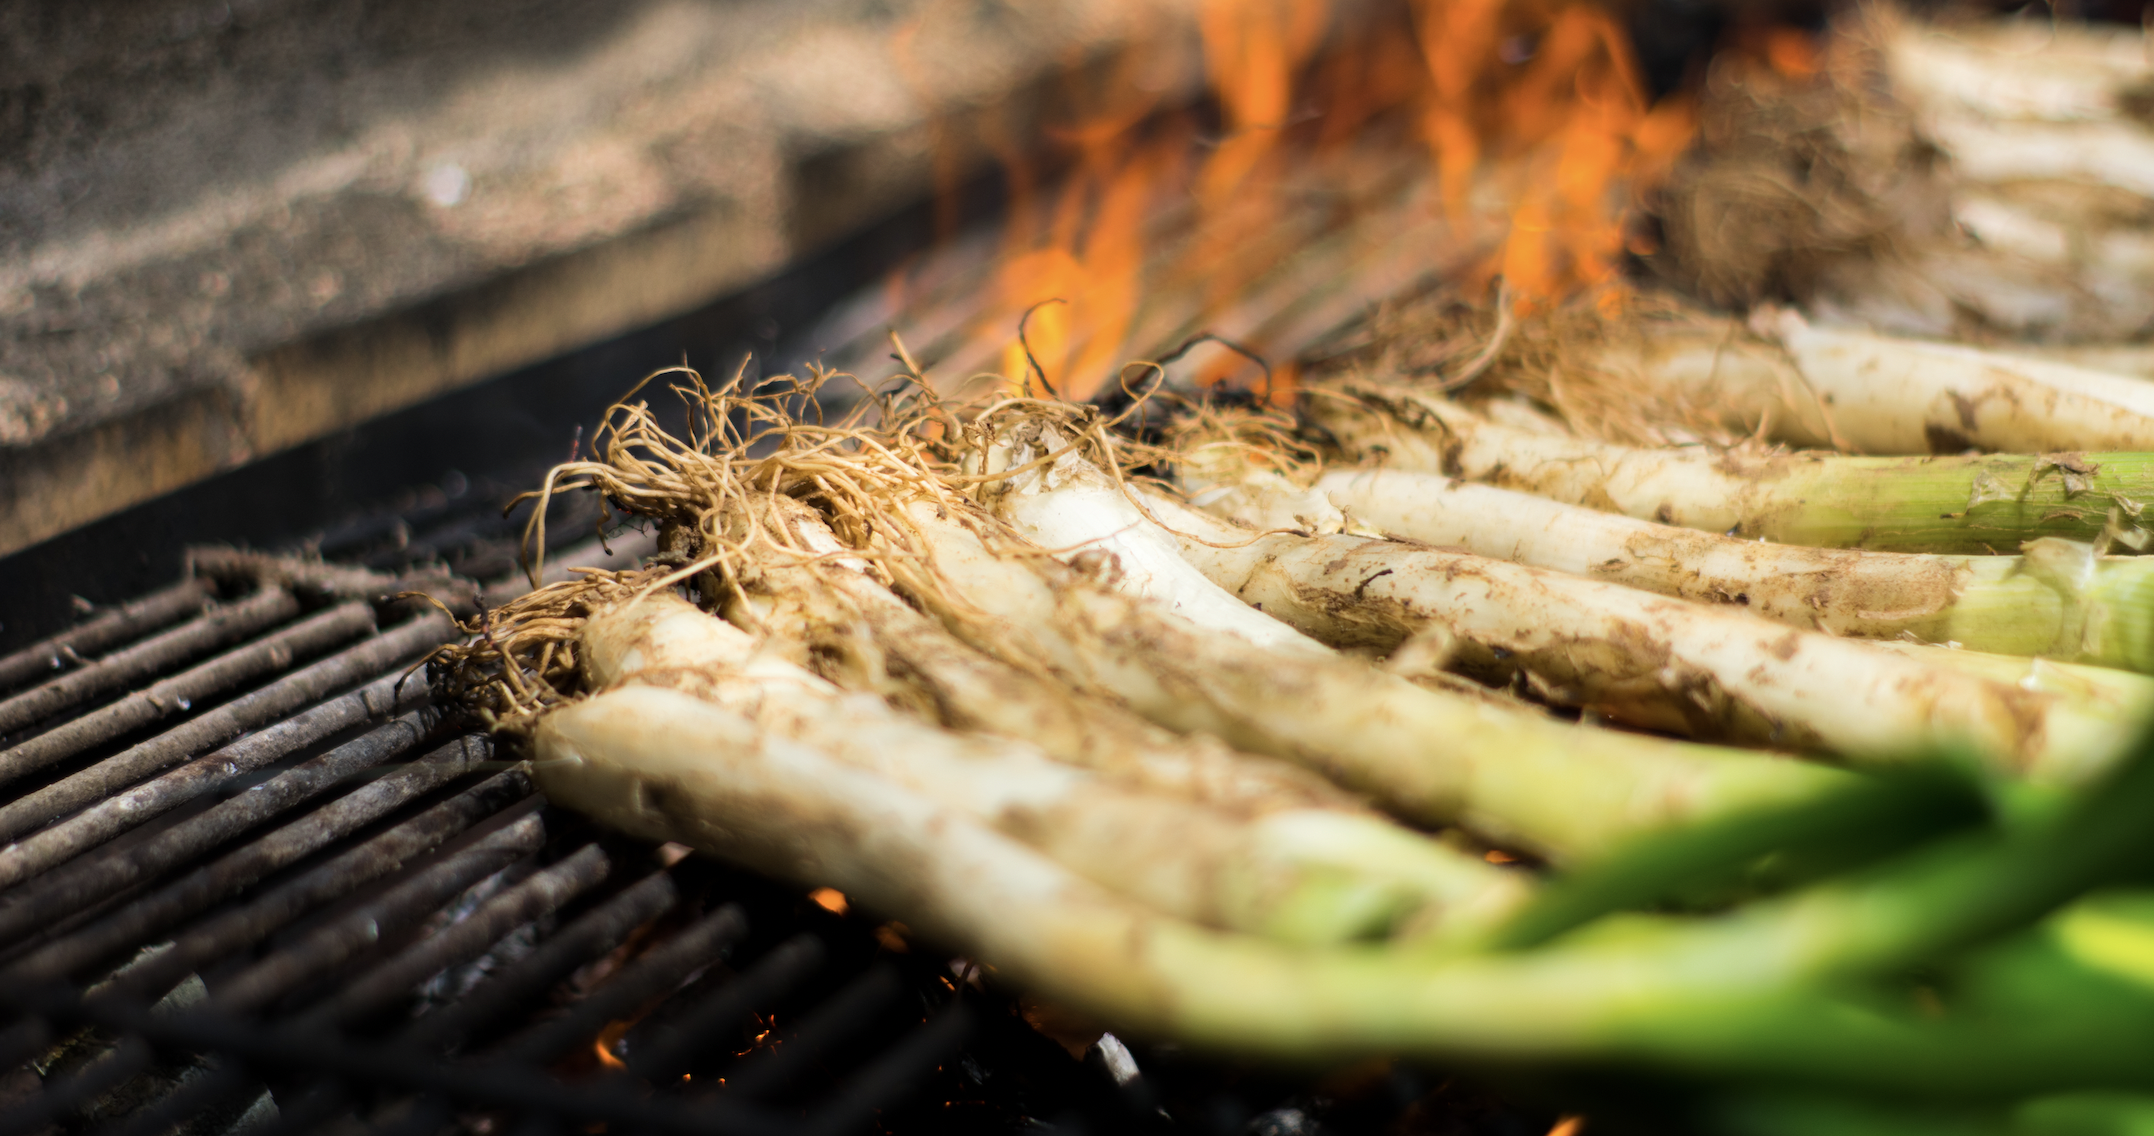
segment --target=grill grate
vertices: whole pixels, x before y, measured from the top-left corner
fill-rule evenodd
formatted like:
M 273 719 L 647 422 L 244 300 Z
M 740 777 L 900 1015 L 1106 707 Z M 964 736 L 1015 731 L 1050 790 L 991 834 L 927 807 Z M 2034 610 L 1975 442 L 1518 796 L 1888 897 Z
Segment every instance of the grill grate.
M 228 554 L 199 556 L 195 577 L 0 660 L 0 885 L 0 1067 L 23 1067 L 0 1087 L 0 1132 L 104 1132 L 575 1131 L 601 1121 L 616 1131 L 841 1133 L 866 1129 L 897 1100 L 965 1077 L 943 1069 L 968 1037 L 1050 1049 L 1065 1068 L 993 1109 L 996 1131 L 1023 1126 L 1028 1108 L 1144 1127 L 1123 1098 L 1022 1024 L 1014 1006 L 858 919 L 833 916 L 790 889 L 603 834 L 542 804 L 524 773 L 432 710 L 414 664 L 453 632 L 445 614 L 392 597 L 397 580 L 305 562 Z M 348 525 L 333 542 L 357 563 L 393 573 L 434 558 L 505 567 L 514 533 L 497 517 L 421 501 L 417 520 Z M 650 550 L 645 537 L 555 554 L 553 565 L 622 563 Z
M 1166 1046 L 1140 1050 L 1140 1079 L 1096 1047 L 1082 1061 L 1036 1026 L 1038 1012 L 978 980 L 978 969 L 907 944 L 901 927 L 829 912 L 792 887 L 607 834 L 543 804 L 520 768 L 433 709 L 414 665 L 453 632 L 446 614 L 396 595 L 420 585 L 461 611 L 517 594 L 520 580 L 480 588 L 424 567 L 430 560 L 507 570 L 519 535 L 487 493 L 463 493 L 461 509 L 420 494 L 405 517 L 362 519 L 322 540 L 349 566 L 226 551 L 196 553 L 193 577 L 0 661 L 0 1007 L 0 1108 L 0 1131 L 153 1134 L 621 1132 L 1082 1132 L 1313 1133 L 1387 1130 L 1539 1136 L 1552 1118 L 1457 1106 L 1460 1091 L 1398 1069 L 1348 1086 L 1185 1059 Z M 567 565 L 619 566 L 653 550 L 651 537 L 627 534 L 549 553 L 547 577 L 565 578 Z M 574 541 L 595 517 L 570 500 L 549 529 Z

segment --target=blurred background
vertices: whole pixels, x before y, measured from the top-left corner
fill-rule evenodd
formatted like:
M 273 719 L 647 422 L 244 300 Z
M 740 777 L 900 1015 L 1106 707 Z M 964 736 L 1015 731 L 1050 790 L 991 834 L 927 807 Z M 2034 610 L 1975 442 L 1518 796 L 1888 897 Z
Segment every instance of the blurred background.
M 568 453 L 576 428 L 649 369 L 682 362 L 723 374 L 748 355 L 779 369 L 839 345 L 817 339 L 817 320 L 842 297 L 882 279 L 956 229 L 997 216 L 1019 162 L 1035 175 L 1069 163 L 1075 144 L 1044 126 L 1082 118 L 1072 102 L 1085 80 L 1140 55 L 1148 111 L 1208 105 L 1196 0 L 820 0 L 805 3 L 519 0 L 465 4 L 155 0 L 81 7 L 16 1 L 0 9 L 0 458 L 0 646 L 32 641 L 71 617 L 72 600 L 117 601 L 173 576 L 184 542 L 292 543 L 364 510 L 498 487 Z M 1818 5 L 1643 0 L 1616 11 L 1655 94 L 1694 81 L 1711 49 L 1744 24 L 1822 25 Z M 1398 4 L 1339 4 L 1336 26 L 1399 18 Z

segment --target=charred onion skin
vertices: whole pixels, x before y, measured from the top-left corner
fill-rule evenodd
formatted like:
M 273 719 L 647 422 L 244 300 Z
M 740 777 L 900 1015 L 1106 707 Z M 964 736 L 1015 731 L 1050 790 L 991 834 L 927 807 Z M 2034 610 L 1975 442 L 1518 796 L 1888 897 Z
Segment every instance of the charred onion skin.
M 1693 447 L 1669 450 L 1646 449 L 1496 425 L 1460 405 L 1394 385 L 1357 379 L 1311 395 L 1311 412 L 1352 461 L 1440 474 L 1651 521 L 1755 540 L 1815 547 L 1961 555 L 2009 555 L 2027 541 L 2049 536 L 2090 543 L 2135 530 L 2144 502 L 2154 501 L 2154 453 L 1871 457 L 1808 451 L 1752 455 Z
M 1348 534 L 1314 535 L 1251 532 L 1157 498 L 1152 509 L 1178 538 L 1186 556 L 1214 582 L 1322 641 L 1389 651 L 1434 628 L 1451 643 L 1454 667 L 1498 675 L 1516 668 L 1550 701 L 1583 706 L 1620 722 L 1698 737 L 1831 753 L 1852 761 L 1893 761 L 1950 744 L 1986 754 L 2002 773 L 2046 783 L 2085 781 L 2115 759 L 2137 737 L 2136 719 L 2154 706 L 2154 680 L 2118 673 L 2099 697 L 2045 689 L 1961 667 L 1948 651 L 1911 656 L 1853 640 L 1787 628 L 1733 607 L 1699 604 L 1501 560 Z
M 1752 540 L 1629 518 L 1513 491 L 1397 468 L 1340 468 L 1322 474 L 1314 488 L 1356 523 L 1398 538 L 1499 558 L 1698 602 L 1731 605 L 1775 622 L 1836 635 L 1878 639 L 1909 637 L 1923 642 L 2154 672 L 2154 559 L 2094 556 L 2092 546 L 2040 537 L 2023 556 L 1949 556 L 1814 548 Z
M 998 460 L 1032 471 L 982 494 L 1024 537 L 1093 573 L 1090 578 L 1041 557 L 998 557 L 972 532 L 921 504 L 912 507 L 912 522 L 932 547 L 929 570 L 971 609 L 943 611 L 953 630 L 989 652 L 1016 652 L 1048 662 L 1075 685 L 1113 694 L 1136 712 L 1174 730 L 1209 733 L 1242 750 L 1294 760 L 1424 823 L 1459 823 L 1492 839 L 1559 860 L 1590 855 L 1629 834 L 1693 817 L 1806 798 L 1845 776 L 1833 770 L 1753 754 L 1582 727 L 1420 686 L 1297 636 L 1286 649 L 1264 647 L 1237 631 L 1250 608 L 1203 577 L 1099 470 L 1059 443 L 1053 427 L 1019 428 Z M 1217 611 L 1220 598 L 1242 609 L 1231 621 L 1200 626 L 1190 616 Z M 1053 528 L 1026 529 L 1051 500 L 1063 508 Z M 1035 471 L 1039 453 L 1064 454 Z
M 1484 924 L 1506 912 L 1522 894 L 1519 878 L 1357 809 L 1283 808 L 1251 817 L 1157 794 L 1055 760 L 1023 739 L 954 732 L 893 709 L 873 695 L 845 692 L 765 648 L 756 638 L 663 591 L 630 595 L 591 616 L 578 635 L 580 660 L 593 690 L 633 684 L 675 690 L 743 715 L 761 733 L 784 743 L 805 746 L 945 806 L 956 808 L 1093 881 L 1158 911 L 1212 926 L 1227 927 L 1291 941 L 1328 942 L 1385 936 L 1403 924 L 1457 934 L 1463 921 Z
M 1723 426 L 1740 436 L 1759 433 L 1786 444 L 1876 455 L 1956 454 L 1969 449 L 2021 454 L 2071 451 L 2154 452 L 2154 388 L 2141 379 L 2065 363 L 1961 345 L 1812 325 L 1791 310 L 1767 311 L 1752 318 L 1753 328 L 1724 319 L 1660 329 L 1658 335 L 1628 335 L 1591 353 L 1584 365 L 1617 385 L 1675 402 L 1716 408 Z
M 1305 769 L 1280 760 L 1236 752 L 1205 735 L 1178 735 L 1152 724 L 1111 700 L 1080 694 L 1030 670 L 1008 665 L 976 649 L 863 573 L 825 564 L 763 567 L 755 599 L 730 609 L 728 617 L 749 628 L 796 626 L 796 632 L 771 634 L 769 641 L 800 643 L 802 659 L 837 684 L 906 704 L 950 728 L 1025 739 L 1061 761 L 1097 771 L 1117 781 L 1249 818 L 1292 807 L 1369 812 L 1366 802 Z

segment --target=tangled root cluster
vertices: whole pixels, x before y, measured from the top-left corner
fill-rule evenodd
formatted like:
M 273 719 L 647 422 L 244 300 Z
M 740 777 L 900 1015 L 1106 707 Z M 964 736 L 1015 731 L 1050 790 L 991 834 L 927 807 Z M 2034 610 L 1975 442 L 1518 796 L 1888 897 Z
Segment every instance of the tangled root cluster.
M 909 383 L 894 394 L 875 390 L 840 421 L 825 423 L 816 418 L 816 394 L 837 374 L 817 370 L 804 379 L 782 376 L 747 391 L 741 375 L 714 389 L 690 368 L 673 368 L 654 374 L 611 408 L 595 436 L 593 459 L 555 466 L 539 489 L 522 497 L 539 503 L 526 534 L 526 545 L 543 548 L 545 504 L 556 493 L 584 489 L 598 490 L 615 511 L 658 523 L 675 566 L 671 584 L 710 570 L 731 579 L 754 558 L 773 555 L 806 562 L 828 554 L 803 546 L 770 509 L 773 495 L 799 500 L 821 511 L 848 545 L 872 557 L 887 540 L 875 527 L 888 502 L 922 496 L 949 501 L 947 439 L 961 431 L 959 419 L 924 386 Z M 661 377 L 673 379 L 670 389 L 686 411 L 685 437 L 669 432 L 639 392 Z
M 1655 196 L 1653 207 L 1665 246 L 1651 264 L 1666 281 L 1712 305 L 1740 308 L 1767 301 L 1805 302 L 1836 287 L 1842 274 L 1867 275 L 1898 259 L 1904 245 L 1942 240 L 1954 234 L 1944 157 L 1923 133 L 1912 110 L 1893 96 L 1880 46 L 1898 17 L 1880 5 L 1843 17 L 1814 62 L 1793 69 L 1746 51 L 1725 52 L 1707 75 L 1697 140 Z
M 1523 402 L 1581 435 L 1621 444 L 1655 446 L 1705 441 L 1730 447 L 1744 440 L 1729 435 L 1714 407 L 1694 404 L 1679 391 L 1601 362 L 1608 348 L 1679 330 L 1728 326 L 1726 321 L 1670 297 L 1612 288 L 1564 304 L 1520 313 L 1502 297 L 1477 302 L 1451 291 L 1437 291 L 1381 306 L 1327 359 L 1318 379 L 1373 376 L 1484 408 L 1495 402 Z
M 468 640 L 438 649 L 431 660 L 430 681 L 439 702 L 463 707 L 489 726 L 513 728 L 548 709 L 574 699 L 581 686 L 574 643 L 585 622 L 602 609 L 663 587 L 668 568 L 661 566 L 625 572 L 583 571 L 576 578 L 545 586 L 460 624 Z
M 801 501 L 824 518 L 853 556 L 871 562 L 905 554 L 912 544 L 901 529 L 892 530 L 890 503 L 922 496 L 957 507 L 965 503 L 944 484 L 951 471 L 944 439 L 961 431 L 959 420 L 924 387 L 910 383 L 895 394 L 874 391 L 839 422 L 816 418 L 816 394 L 838 374 L 816 370 L 803 380 L 784 375 L 747 390 L 743 374 L 715 388 L 688 368 L 669 368 L 647 378 L 610 409 L 594 437 L 593 457 L 553 467 L 540 488 L 515 500 L 537 502 L 525 534 L 526 548 L 544 549 L 547 505 L 555 494 L 588 489 L 600 493 L 612 511 L 659 527 L 662 551 L 653 567 L 630 573 L 593 572 L 536 590 L 463 625 L 469 640 L 438 651 L 433 667 L 437 692 L 499 726 L 511 726 L 579 693 L 572 642 L 587 617 L 612 603 L 702 578 L 733 587 L 759 563 L 807 563 L 832 556 L 830 549 L 809 547 L 779 513 L 779 499 Z M 663 378 L 684 412 L 685 428 L 670 431 L 641 392 Z M 535 585 L 543 565 L 536 555 L 528 564 Z
M 1097 406 L 1018 396 L 972 405 L 948 404 L 912 375 L 860 402 L 837 422 L 817 418 L 817 393 L 840 374 L 816 370 L 803 379 L 783 375 L 748 389 L 742 376 L 715 387 L 688 368 L 671 368 L 650 376 L 610 409 L 594 438 L 593 457 L 555 466 L 538 489 L 512 502 L 537 502 L 525 534 L 527 548 L 544 549 L 546 504 L 559 492 L 597 491 L 612 511 L 659 527 L 661 551 L 651 567 L 625 573 L 589 572 L 535 591 L 461 624 L 467 639 L 436 652 L 431 670 L 439 698 L 470 710 L 495 727 L 512 728 L 583 692 L 573 644 L 584 621 L 604 607 L 690 582 L 747 600 L 746 585 L 768 568 L 842 558 L 916 597 L 939 587 L 933 571 L 920 571 L 923 544 L 903 506 L 923 499 L 970 526 L 993 546 L 1021 556 L 1046 554 L 1005 533 L 975 501 L 989 487 L 1046 466 L 1074 448 L 1120 476 L 1125 465 L 1162 461 L 1169 447 L 1137 443 L 1125 454 L 1111 431 L 1147 406 L 1155 392 L 1139 394 L 1128 409 L 1110 418 Z M 983 472 L 976 459 L 998 435 L 1024 424 L 1051 423 L 1068 440 L 1064 446 L 1011 469 Z M 669 430 L 642 391 L 664 379 L 684 412 L 685 427 Z M 796 519 L 807 509 L 838 539 L 838 549 L 803 539 Z M 935 596 L 947 608 L 964 608 L 961 596 Z M 543 565 L 536 556 L 528 565 L 535 584 Z

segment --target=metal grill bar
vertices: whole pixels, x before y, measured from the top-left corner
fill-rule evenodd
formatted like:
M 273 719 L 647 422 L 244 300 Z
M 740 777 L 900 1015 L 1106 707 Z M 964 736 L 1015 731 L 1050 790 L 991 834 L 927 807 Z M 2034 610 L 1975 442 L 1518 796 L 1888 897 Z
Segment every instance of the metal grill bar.
M 0 734 L 16 731 L 97 695 L 160 672 L 196 656 L 297 616 L 300 602 L 283 588 L 267 587 L 232 605 L 212 608 L 191 621 L 91 663 L 0 702 Z
M 28 740 L 0 754 L 0 785 L 170 716 L 190 710 L 192 703 L 260 676 L 289 667 L 296 657 L 313 654 L 374 629 L 374 614 L 369 604 L 350 603 L 331 608 L 281 631 L 227 653 Z
M 720 1031 L 735 1027 L 754 1010 L 771 1005 L 822 967 L 828 951 L 814 936 L 803 934 L 788 940 L 766 953 L 754 966 L 692 1008 L 638 1053 L 628 1056 L 632 1073 L 656 1084 L 668 1081 L 687 1070 L 696 1056 Z M 550 1057 L 554 1054 L 529 1054 L 520 1049 L 518 1054 Z M 589 1037 L 595 1027 L 580 1036 Z
M 398 546 L 408 545 L 413 525 L 427 523 L 470 507 L 474 502 L 467 497 L 461 500 L 446 499 L 397 512 L 374 513 L 357 519 L 324 534 L 317 543 L 317 551 L 326 558 L 349 560 L 349 554 L 368 544 L 395 536 Z
M 340 1082 L 330 1081 L 316 1084 L 298 1096 L 297 1100 L 280 1107 L 280 1114 L 276 1121 L 249 1136 L 310 1136 L 320 1132 L 327 1122 L 352 1110 L 352 1100 Z
M 422 1019 L 399 1034 L 397 1044 L 415 1053 L 440 1051 L 484 1023 L 520 1007 L 523 1002 L 577 966 L 603 955 L 635 928 L 672 905 L 678 891 L 668 872 L 661 871 L 645 878 L 571 924 L 534 953 L 480 987 L 473 996 Z M 428 1136 L 447 1122 L 448 1113 L 438 1100 L 410 1100 L 405 1115 L 390 1122 L 397 1131 L 411 1130 L 415 1136 Z M 343 1110 L 350 1095 L 336 1085 L 323 1085 L 310 1092 L 293 1117 L 309 1121 L 318 1110 L 326 1116 Z M 728 925 L 738 922 L 738 909 L 729 909 Z
M 589 911 L 548 939 L 537 951 L 491 977 L 467 998 L 431 1013 L 400 1032 L 396 1044 L 412 1053 L 440 1052 L 491 1021 L 524 1008 L 528 1001 L 575 968 L 610 951 L 637 926 L 673 907 L 679 892 L 668 872 L 653 873 Z M 226 1064 L 203 1074 L 113 1130 L 111 1136 L 154 1136 L 222 1101 L 254 1088 L 256 1082 L 241 1069 Z M 447 1123 L 450 1114 L 435 1102 L 416 1102 L 404 1121 L 415 1124 L 414 1136 L 429 1136 Z M 306 1103 L 322 1099 L 333 1105 L 329 1113 L 340 1111 L 350 1096 L 334 1085 L 324 1085 L 309 1093 L 301 1105 L 284 1111 L 286 1117 L 306 1110 Z
M 162 1136 L 183 1121 L 199 1115 L 218 1103 L 255 1087 L 257 1083 L 243 1068 L 233 1063 L 225 1063 L 213 1068 L 205 1068 L 200 1075 L 182 1084 L 164 1098 L 141 1110 L 117 1126 L 107 1126 L 104 1132 L 110 1136 Z
M 459 852 L 432 863 L 379 896 L 284 947 L 225 983 L 215 996 L 216 1004 L 230 1012 L 252 1011 L 270 1003 L 299 984 L 323 974 L 375 945 L 383 936 L 413 924 L 475 884 L 522 857 L 537 851 L 545 840 L 545 823 L 534 811 Z M 248 937 L 249 943 L 265 939 L 268 927 Z
M 11 1136 L 38 1131 L 131 1079 L 149 1068 L 155 1056 L 150 1046 L 140 1038 L 129 1037 L 114 1049 L 49 1085 L 26 1105 L 0 1115 L 0 1136 Z
M 610 571 L 634 568 L 641 558 L 658 551 L 657 534 L 629 529 L 604 540 L 592 540 L 558 552 L 551 552 L 545 557 L 538 583 L 542 586 L 571 578 L 575 568 L 597 568 Z M 531 591 L 531 585 L 527 577 L 520 572 L 510 578 L 488 586 L 482 594 L 483 603 L 489 607 L 497 606 Z
M 476 957 L 512 931 L 555 910 L 604 881 L 613 865 L 599 844 L 588 844 L 571 856 L 488 899 L 478 909 L 362 977 L 308 1016 L 338 1022 L 352 1021 L 408 991 L 432 975 Z
M 0 689 L 13 688 L 46 673 L 82 663 L 82 655 L 93 654 L 111 645 L 132 640 L 197 612 L 212 601 L 214 590 L 208 580 L 191 579 L 108 612 L 88 622 L 0 658 Z
M 604 1121 L 626 1129 L 699 1136 L 721 1133 L 776 1136 L 786 1128 L 769 1114 L 724 1100 L 689 1103 L 647 1096 L 639 1088 L 625 1084 L 564 1085 L 537 1071 L 489 1064 L 446 1064 L 404 1051 L 394 1044 L 361 1044 L 319 1031 L 242 1019 L 208 1006 L 159 1015 L 129 1003 L 76 1002 L 65 992 L 10 985 L 0 989 L 0 999 L 19 1011 L 70 1023 L 79 1022 L 143 1038 L 154 1047 L 228 1054 L 260 1070 L 302 1074 L 334 1069 L 354 1079 L 419 1095 L 436 1096 L 474 1107 L 559 1118 L 575 1125 Z
M 429 976 L 477 956 L 513 930 L 555 909 L 602 881 L 612 867 L 602 848 L 591 843 L 571 857 L 494 896 L 467 917 L 401 953 L 331 999 L 309 1011 L 300 1021 L 323 1024 L 348 1022 L 372 1012 L 413 988 Z M 327 1118 L 348 1111 L 350 1096 L 343 1086 L 332 1081 L 311 1087 L 272 1131 L 308 1132 Z
M 182 725 L 0 808 L 0 838 L 12 838 L 51 818 L 92 803 L 239 734 L 274 722 L 280 715 L 320 699 L 332 691 L 375 676 L 388 667 L 445 642 L 454 631 L 450 620 L 437 613 L 429 613 L 215 708 Z M 307 632 L 303 639 L 336 642 L 371 627 L 371 611 L 363 604 L 350 604 L 322 613 L 339 617 Z M 311 642 L 288 642 L 274 648 L 288 663 L 294 649 L 312 647 Z M 12 755 L 44 742 L 48 733 L 0 756 L 1 767 Z M 245 650 L 252 651 L 272 641 L 266 639 Z M 67 754 L 45 757 L 45 762 L 56 761 Z M 308 627 L 303 623 L 283 635 Z
M 886 966 L 879 966 L 856 979 L 807 1015 L 783 1044 L 754 1055 L 726 1078 L 729 1090 L 749 1098 L 769 1098 L 782 1092 L 849 1038 L 855 1037 L 903 994 L 896 974 Z
M 96 924 L 41 948 L 8 969 L 10 976 L 47 981 L 70 975 L 167 928 L 468 769 L 474 750 L 482 757 L 490 750 L 482 740 L 465 738 L 400 771 L 189 874 L 153 894 L 117 910 Z M 151 965 L 137 968 L 143 982 L 176 982 L 199 962 L 248 942 L 308 909 L 389 872 L 532 792 L 527 776 L 513 770 L 490 779 L 260 895 L 249 904 L 197 928 Z
M 396 567 L 402 564 L 435 560 L 478 537 L 508 530 L 510 524 L 497 515 L 467 514 L 425 530 L 413 536 L 408 543 L 361 558 L 360 563 L 377 570 Z
M 403 1115 L 383 1118 L 384 1123 L 373 1130 L 376 1136 L 434 1136 L 452 1120 L 453 1113 L 447 1102 L 437 1098 L 421 1098 L 411 1101 Z
M 431 1012 L 405 1033 L 404 1042 L 429 1052 L 447 1052 L 457 1048 L 495 1022 L 522 1008 L 574 969 L 615 949 L 638 927 L 672 909 L 679 901 L 679 888 L 668 871 L 652 873 L 591 910 L 547 940 L 538 950 L 501 972 L 460 1001 Z M 738 909 L 730 909 L 729 923 L 740 922 Z
M 127 851 L 75 865 L 39 880 L 34 890 L 6 898 L 0 909 L 0 943 L 11 942 L 40 926 L 73 913 L 161 869 L 190 861 L 194 856 L 341 782 L 346 777 L 399 755 L 418 744 L 427 732 L 420 716 L 414 712 L 263 783 Z M 123 812 L 109 825 L 103 820 L 108 807 L 102 806 L 19 844 L 0 850 L 0 868 L 10 880 L 41 872 L 74 854 L 77 846 L 109 838 L 108 828 L 133 821 Z M 263 745 L 252 748 L 277 756 L 287 746 Z M 244 740 L 228 750 L 262 739 L 279 740 L 266 733 Z M 375 693 L 392 680 L 386 679 L 366 689 Z M 192 766 L 170 775 L 176 777 L 196 768 Z M 90 829 L 78 836 L 77 827 Z
M 876 1112 L 901 1097 L 935 1067 L 964 1045 L 974 1029 L 973 1014 L 961 1000 L 907 1035 L 903 1041 L 857 1071 L 835 1099 L 818 1111 L 803 1128 L 800 1136 L 836 1136 L 868 1127 Z
M 687 976 L 716 959 L 747 934 L 746 918 L 739 908 L 729 905 L 622 968 L 607 982 L 560 1017 L 525 1032 L 492 1053 L 494 1060 L 512 1063 L 539 1063 L 549 1061 L 591 1039 L 609 1022 L 626 1016 L 644 1003 L 679 986 Z M 824 948 L 811 937 L 802 936 L 767 954 L 765 962 L 778 967 L 795 956 L 808 956 L 808 966 L 819 964 Z

